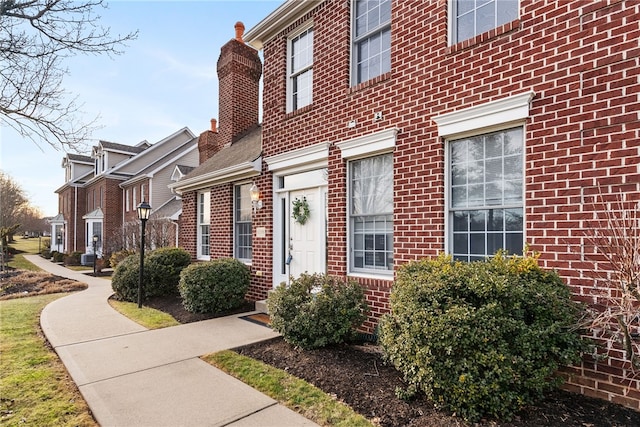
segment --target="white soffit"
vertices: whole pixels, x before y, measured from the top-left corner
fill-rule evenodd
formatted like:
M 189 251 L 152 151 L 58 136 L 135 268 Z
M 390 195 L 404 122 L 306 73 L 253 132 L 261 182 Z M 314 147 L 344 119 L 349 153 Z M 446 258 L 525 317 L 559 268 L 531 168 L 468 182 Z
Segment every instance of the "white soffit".
M 396 127 L 371 134 L 336 143 L 336 145 L 341 151 L 343 159 L 352 159 L 380 154 L 392 151 L 395 146 L 396 136 L 399 130 Z
M 433 119 L 438 126 L 438 132 L 441 137 L 445 137 L 470 131 L 525 119 L 529 116 L 530 101 L 536 95 L 532 90 L 521 94 L 515 95 L 502 99 L 485 103 L 477 106 L 466 108 L 448 113 L 433 117 Z
M 268 170 L 275 173 L 280 172 L 294 173 L 300 171 L 324 168 L 328 167 L 328 157 L 329 143 L 323 142 L 306 147 L 270 156 L 264 159 L 268 166 Z

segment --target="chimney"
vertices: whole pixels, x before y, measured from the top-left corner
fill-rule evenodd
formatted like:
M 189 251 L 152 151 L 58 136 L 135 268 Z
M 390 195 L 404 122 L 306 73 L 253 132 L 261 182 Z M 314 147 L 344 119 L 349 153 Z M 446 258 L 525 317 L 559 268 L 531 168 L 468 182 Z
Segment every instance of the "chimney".
M 242 22 L 236 22 L 235 27 L 235 38 L 226 43 L 221 49 L 221 53 L 217 63 L 217 70 L 219 82 L 219 126 L 218 141 L 221 146 L 230 145 L 236 137 L 258 124 L 259 100 L 259 82 L 262 72 L 262 64 L 258 55 L 258 51 L 247 45 L 243 42 L 244 26 Z
M 205 131 L 201 133 L 198 140 L 199 160 L 199 164 L 202 164 L 222 148 L 219 142 L 217 126 L 217 120 L 212 118 L 210 121 L 211 125 L 210 130 Z

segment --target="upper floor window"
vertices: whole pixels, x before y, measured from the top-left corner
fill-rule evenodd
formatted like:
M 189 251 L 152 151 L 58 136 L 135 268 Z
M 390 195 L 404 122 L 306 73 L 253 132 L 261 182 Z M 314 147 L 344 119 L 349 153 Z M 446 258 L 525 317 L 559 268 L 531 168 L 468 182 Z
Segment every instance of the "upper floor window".
M 313 71 L 313 28 L 308 28 L 289 40 L 288 67 L 288 94 L 287 111 L 294 111 L 312 103 Z
M 146 192 L 146 184 L 141 184 L 140 197 L 142 202 L 143 201 L 148 201 L 147 195 Z
M 252 257 L 252 207 L 250 197 L 250 191 L 251 183 L 235 186 L 234 203 L 234 256 L 239 259 L 245 261 L 250 261 Z
M 130 211 L 130 189 L 126 189 L 125 196 L 125 211 L 128 212 Z
M 451 14 L 451 44 L 455 44 L 491 30 L 518 18 L 518 0 L 450 0 Z
M 354 0 L 352 23 L 353 27 L 352 32 L 353 48 L 352 55 L 353 59 L 352 68 L 352 84 L 359 84 L 383 74 L 391 70 L 391 0 Z

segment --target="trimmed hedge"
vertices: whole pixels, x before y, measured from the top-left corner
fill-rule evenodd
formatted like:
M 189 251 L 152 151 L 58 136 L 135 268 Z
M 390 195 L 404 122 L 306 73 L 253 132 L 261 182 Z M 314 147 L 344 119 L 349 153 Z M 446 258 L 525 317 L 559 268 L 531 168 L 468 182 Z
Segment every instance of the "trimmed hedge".
M 144 265 L 143 290 L 142 300 L 152 297 L 177 294 L 180 275 L 181 271 L 190 264 L 191 258 L 188 252 L 180 248 L 161 248 L 145 254 Z M 133 302 L 137 301 L 140 271 L 139 266 L 140 254 L 132 254 L 116 265 L 112 279 L 112 288 L 119 299 Z
M 187 311 L 194 313 L 217 313 L 236 308 L 244 304 L 244 298 L 250 284 L 250 276 L 249 267 L 236 259 L 224 258 L 201 263 L 193 264 L 183 270 L 180 276 L 179 291 L 183 301 L 183 305 Z
M 270 315 L 272 328 L 283 335 L 284 340 L 291 344 L 306 349 L 317 348 L 344 342 L 355 337 L 356 330 L 363 322 L 368 309 L 362 287 L 355 281 L 345 282 L 337 278 L 321 274 L 310 275 L 302 274 L 299 278 L 293 279 L 288 287 L 284 283 L 277 287 L 269 296 L 267 302 Z
M 454 262 L 450 256 L 441 256 L 436 259 L 409 263 L 400 268 L 390 300 L 391 313 L 383 317 L 380 324 L 380 341 L 388 358 L 404 376 L 409 385 L 409 394 L 421 389 L 440 408 L 449 410 L 470 421 L 476 421 L 486 416 L 509 420 L 520 408 L 541 398 L 543 393 L 555 388 L 561 383 L 561 377 L 554 375 L 558 368 L 578 361 L 586 346 L 576 327 L 580 314 L 580 305 L 571 301 L 569 289 L 555 272 L 542 270 L 533 257 L 507 257 L 499 254 L 487 261 L 470 263 Z

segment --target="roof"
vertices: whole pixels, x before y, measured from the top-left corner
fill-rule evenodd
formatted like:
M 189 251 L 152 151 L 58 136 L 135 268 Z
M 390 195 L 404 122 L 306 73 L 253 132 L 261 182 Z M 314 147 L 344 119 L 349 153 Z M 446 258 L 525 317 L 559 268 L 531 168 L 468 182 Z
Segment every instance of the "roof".
M 169 187 L 179 192 L 210 186 L 258 175 L 261 170 L 261 158 L 262 128 L 258 125 L 250 130 L 230 145 L 223 148 L 176 183 L 170 184 Z
M 188 174 L 196 168 L 192 166 L 180 165 L 179 164 L 175 166 L 181 174 L 186 175 Z
M 93 160 L 94 159 L 89 156 L 74 154 L 68 153 L 67 155 L 68 159 L 72 161 L 89 163 L 93 164 Z
M 99 143 L 104 149 L 106 149 L 118 151 L 122 151 L 136 154 L 146 150 L 149 146 L 131 146 L 123 144 L 115 143 L 101 140 Z
M 293 22 L 304 15 L 315 7 L 321 4 L 324 0 L 309 0 L 305 1 L 293 0 L 288 0 L 280 6 L 247 32 L 245 33 L 244 38 L 247 43 L 256 49 L 261 50 L 268 41 L 286 28 Z
M 177 198 L 178 197 L 174 197 L 166 203 L 157 209 L 153 211 L 152 216 L 154 218 L 168 218 L 172 220 L 177 220 L 178 216 L 181 212 L 182 208 L 182 200 Z

